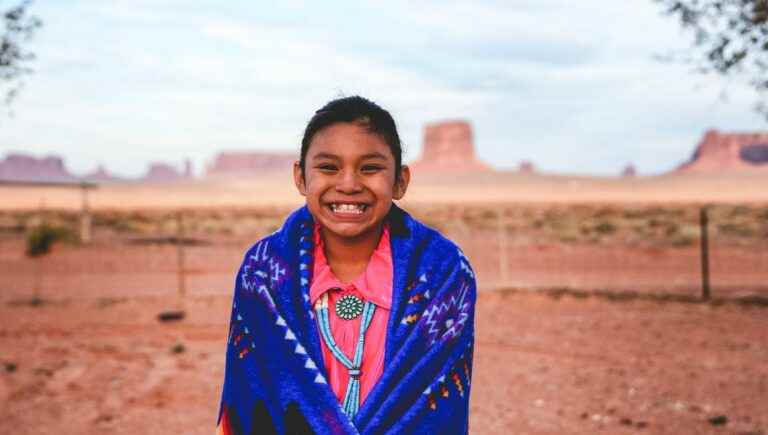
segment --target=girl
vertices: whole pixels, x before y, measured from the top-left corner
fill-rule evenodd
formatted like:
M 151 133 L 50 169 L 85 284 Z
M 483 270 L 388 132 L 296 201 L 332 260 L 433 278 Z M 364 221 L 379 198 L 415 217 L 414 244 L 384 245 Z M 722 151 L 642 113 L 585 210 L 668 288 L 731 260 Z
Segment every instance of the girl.
M 394 121 L 387 111 L 361 96 L 333 100 L 316 112 L 305 129 L 299 161 L 293 166 L 296 189 L 306 198 L 306 205 L 290 215 L 280 230 L 256 243 L 246 254 L 236 278 L 224 383 L 218 423 L 219 434 L 304 433 L 330 434 L 387 433 L 466 433 L 473 347 L 475 288 L 474 274 L 465 256 L 452 242 L 414 219 L 391 201 L 403 198 L 410 179 L 409 169 L 402 165 L 402 150 Z

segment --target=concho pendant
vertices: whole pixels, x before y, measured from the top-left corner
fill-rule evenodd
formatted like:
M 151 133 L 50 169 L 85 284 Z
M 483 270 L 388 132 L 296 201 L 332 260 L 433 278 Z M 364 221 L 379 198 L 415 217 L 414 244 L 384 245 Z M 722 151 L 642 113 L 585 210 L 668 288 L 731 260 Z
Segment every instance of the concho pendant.
M 335 305 L 335 311 L 337 316 L 345 320 L 351 320 L 356 318 L 362 313 L 364 305 L 362 300 L 358 297 L 354 295 L 348 294 L 338 299 Z

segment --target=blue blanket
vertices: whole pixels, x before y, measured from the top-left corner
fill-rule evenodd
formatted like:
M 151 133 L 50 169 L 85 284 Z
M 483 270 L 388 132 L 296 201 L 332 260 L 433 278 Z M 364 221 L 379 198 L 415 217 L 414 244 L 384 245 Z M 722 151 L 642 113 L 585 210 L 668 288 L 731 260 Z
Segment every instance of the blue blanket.
M 308 296 L 312 270 L 313 218 L 305 207 L 293 212 L 280 230 L 258 242 L 247 252 L 236 279 L 219 421 L 219 433 L 246 434 L 285 434 L 306 433 L 331 434 L 426 433 L 442 434 L 467 433 L 470 384 L 472 365 L 476 288 L 474 274 L 466 258 L 457 246 L 432 229 L 420 223 L 393 204 L 388 216 L 393 262 L 393 293 L 391 314 L 388 324 L 383 373 L 352 421 L 346 416 L 325 378 L 318 328 Z

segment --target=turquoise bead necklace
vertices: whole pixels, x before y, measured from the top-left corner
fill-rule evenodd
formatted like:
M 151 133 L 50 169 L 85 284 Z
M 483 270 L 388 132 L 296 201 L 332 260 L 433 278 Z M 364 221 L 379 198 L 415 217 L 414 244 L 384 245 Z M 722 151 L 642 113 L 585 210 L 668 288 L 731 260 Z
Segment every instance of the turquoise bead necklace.
M 361 368 L 365 339 L 365 334 L 371 322 L 376 306 L 368 300 L 363 305 L 361 300 L 355 296 L 348 295 L 344 296 L 337 302 L 336 311 L 339 316 L 347 321 L 359 316 L 358 304 L 362 304 L 362 315 L 359 336 L 352 361 L 344 354 L 335 341 L 331 333 L 328 306 L 328 291 L 315 303 L 315 307 L 322 336 L 327 346 L 336 359 L 349 370 L 349 377 L 345 395 L 342 405 L 343 412 L 351 419 L 357 414 L 360 404 L 360 382 Z M 344 298 L 354 298 L 354 300 Z

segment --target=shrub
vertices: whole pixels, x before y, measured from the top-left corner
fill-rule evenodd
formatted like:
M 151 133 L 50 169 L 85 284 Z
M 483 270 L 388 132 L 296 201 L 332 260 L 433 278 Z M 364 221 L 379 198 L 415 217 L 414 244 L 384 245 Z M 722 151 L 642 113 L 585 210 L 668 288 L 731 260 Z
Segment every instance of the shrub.
M 27 245 L 26 254 L 31 257 L 35 257 L 44 255 L 50 252 L 51 246 L 58 241 L 63 241 L 72 242 L 76 240 L 76 236 L 70 228 L 51 226 L 47 224 L 42 224 L 31 231 L 27 237 Z
M 748 226 L 735 223 L 724 223 L 718 225 L 717 228 L 718 232 L 728 236 L 741 237 L 746 238 L 755 237 L 756 233 L 753 229 Z
M 675 235 L 669 239 L 670 245 L 674 247 L 685 247 L 692 246 L 696 242 L 695 238 L 685 235 Z
M 596 225 L 594 229 L 597 233 L 602 234 L 610 234 L 614 233 L 617 229 L 617 227 L 613 224 L 609 222 L 601 222 L 597 225 Z

